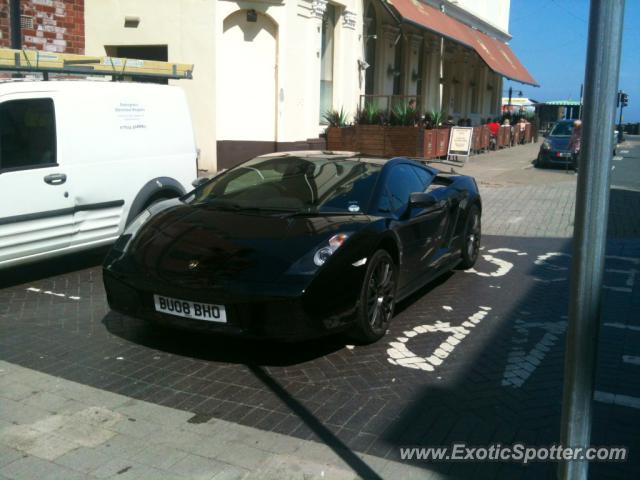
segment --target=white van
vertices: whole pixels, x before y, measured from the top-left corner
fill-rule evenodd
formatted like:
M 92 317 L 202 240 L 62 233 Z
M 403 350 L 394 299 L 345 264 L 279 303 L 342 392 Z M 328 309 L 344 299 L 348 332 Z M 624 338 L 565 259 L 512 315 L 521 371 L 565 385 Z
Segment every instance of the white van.
M 60 81 L 11 81 L 0 84 L 0 269 L 11 266 L 111 243 L 116 240 L 130 221 L 145 208 L 156 201 L 179 196 L 191 189 L 190 183 L 197 178 L 197 153 L 189 110 L 184 93 L 178 87 L 139 83 L 64 80 Z

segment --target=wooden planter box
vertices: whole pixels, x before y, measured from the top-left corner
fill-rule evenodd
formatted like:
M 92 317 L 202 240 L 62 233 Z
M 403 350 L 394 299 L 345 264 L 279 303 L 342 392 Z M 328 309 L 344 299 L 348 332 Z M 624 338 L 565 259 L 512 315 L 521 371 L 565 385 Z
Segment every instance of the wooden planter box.
M 490 146 L 491 133 L 487 125 L 483 125 L 482 130 L 482 146 L 483 150 L 488 150 Z
M 506 147 L 510 146 L 510 126 L 501 126 L 499 130 L 498 129 L 497 142 L 499 148 Z
M 480 152 L 483 149 L 482 144 L 482 126 L 475 126 L 474 128 L 473 126 L 472 143 L 472 151 L 476 153 Z
M 409 126 L 388 126 L 384 128 L 384 155 L 391 157 L 401 156 L 414 157 L 422 157 L 424 154 L 424 138 L 423 129 L 419 127 Z
M 446 156 L 448 147 L 450 128 L 442 128 L 426 130 L 420 127 L 406 126 L 357 125 L 343 128 L 331 127 L 327 128 L 327 149 L 332 150 L 356 151 L 366 155 L 389 157 L 405 156 L 409 157 L 430 158 Z
M 385 156 L 384 141 L 384 127 L 379 125 L 355 125 L 355 148 L 354 150 L 364 154 L 376 156 Z
M 436 157 L 437 135 L 437 129 L 429 129 L 424 131 L 423 154 L 424 158 L 432 158 Z
M 450 131 L 450 128 L 437 128 L 436 131 L 436 146 L 435 157 L 447 156 Z
M 344 151 L 356 151 L 356 146 L 355 137 L 356 131 L 355 127 L 327 127 L 327 150 Z

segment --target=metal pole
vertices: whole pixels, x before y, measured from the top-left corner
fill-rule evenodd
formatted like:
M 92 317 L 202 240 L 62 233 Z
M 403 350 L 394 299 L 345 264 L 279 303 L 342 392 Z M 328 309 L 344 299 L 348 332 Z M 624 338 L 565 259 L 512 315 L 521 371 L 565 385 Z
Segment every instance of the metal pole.
M 22 49 L 22 40 L 20 20 L 20 0 L 10 0 L 10 34 L 11 48 L 16 49 Z
M 624 104 L 623 106 L 622 97 L 623 93 L 624 92 L 620 91 L 620 112 L 618 127 L 618 141 L 622 143 L 622 136 L 623 138 L 622 131 L 622 126 L 623 110 Z
M 582 119 L 583 103 L 584 84 L 582 82 L 580 89 L 580 98 L 579 115 L 579 119 Z
M 580 154 L 577 190 L 570 293 L 569 322 L 566 345 L 561 431 L 561 442 L 564 446 L 587 447 L 590 442 L 592 419 L 592 401 L 594 390 L 595 374 L 608 213 L 611 164 L 613 145 L 612 131 L 615 119 L 615 95 L 618 81 L 625 0 L 592 0 L 590 10 L 587 58 L 585 74 L 585 92 L 582 148 Z M 587 480 L 588 462 L 572 460 L 559 463 L 558 475 L 561 480 Z

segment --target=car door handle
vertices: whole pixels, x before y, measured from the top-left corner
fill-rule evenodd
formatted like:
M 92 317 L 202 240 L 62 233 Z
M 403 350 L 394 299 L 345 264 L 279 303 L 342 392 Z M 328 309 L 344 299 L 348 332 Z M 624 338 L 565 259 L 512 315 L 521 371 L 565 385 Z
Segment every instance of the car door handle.
M 44 177 L 44 181 L 49 184 L 52 185 L 60 185 L 65 183 L 67 178 L 66 174 L 61 173 L 57 173 L 55 174 L 51 174 Z

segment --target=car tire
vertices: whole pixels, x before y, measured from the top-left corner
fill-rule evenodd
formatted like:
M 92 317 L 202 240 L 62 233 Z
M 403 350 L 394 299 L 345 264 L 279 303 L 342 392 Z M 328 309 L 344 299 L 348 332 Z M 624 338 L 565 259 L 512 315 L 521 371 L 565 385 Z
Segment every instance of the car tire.
M 463 240 L 464 242 L 461 249 L 461 256 L 462 260 L 459 265 L 459 268 L 464 269 L 472 268 L 475 264 L 479 255 L 481 236 L 481 215 L 480 210 L 477 205 L 473 205 L 470 207 L 465 226 Z
M 540 155 L 535 159 L 534 163 L 534 167 L 537 168 L 541 168 L 543 167 L 543 163 L 541 159 Z
M 361 289 L 354 327 L 350 336 L 360 343 L 366 344 L 375 342 L 385 335 L 394 312 L 398 272 L 398 268 L 390 254 L 386 250 L 380 249 L 369 260 Z

